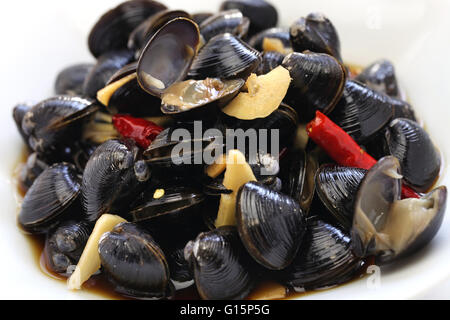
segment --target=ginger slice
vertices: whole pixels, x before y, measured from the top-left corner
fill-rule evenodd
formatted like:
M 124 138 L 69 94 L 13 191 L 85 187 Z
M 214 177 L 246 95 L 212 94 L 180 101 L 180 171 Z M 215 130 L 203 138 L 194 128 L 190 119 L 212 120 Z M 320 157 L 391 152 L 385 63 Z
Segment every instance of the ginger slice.
M 231 194 L 222 194 L 221 197 L 217 218 L 215 222 L 215 227 L 228 226 L 232 226 L 236 225 L 235 211 L 236 209 L 236 196 L 241 186 L 250 181 L 257 181 L 250 166 L 246 161 L 245 157 L 239 150 L 231 150 L 227 157 L 227 161 L 223 184 L 226 188 L 233 191 Z
M 248 92 L 242 92 L 221 111 L 228 115 L 243 120 L 253 120 L 257 118 L 264 118 L 268 116 L 278 108 L 286 95 L 291 81 L 290 72 L 282 66 L 279 66 L 267 74 L 256 77 L 255 75 L 251 75 L 248 79 L 246 85 Z
M 114 93 L 120 88 L 124 85 L 137 77 L 137 73 L 133 73 L 110 84 L 97 92 L 97 100 L 101 102 L 104 106 L 108 106 L 111 98 Z
M 111 231 L 118 223 L 128 222 L 124 219 L 116 215 L 104 214 L 97 221 L 93 230 L 84 249 L 81 257 L 74 272 L 68 280 L 67 284 L 70 290 L 80 290 L 83 283 L 89 279 L 100 267 L 101 263 L 98 251 L 98 244 L 100 239 L 104 233 Z

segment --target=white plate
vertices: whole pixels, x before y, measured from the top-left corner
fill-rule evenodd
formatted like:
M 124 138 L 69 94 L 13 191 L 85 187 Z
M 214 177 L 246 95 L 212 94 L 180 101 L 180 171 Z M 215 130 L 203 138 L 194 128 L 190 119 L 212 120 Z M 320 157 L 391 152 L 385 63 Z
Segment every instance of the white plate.
M 93 60 L 87 49 L 87 35 L 92 25 L 102 13 L 120 2 L 115 0 L 78 1 L 74 2 L 51 0 L 31 1 L 17 0 L 2 4 L 0 22 L 2 45 L 0 56 L 1 128 L 0 198 L 2 206 L 0 214 L 0 299 L 97 299 L 102 297 L 85 292 L 74 293 L 68 291 L 63 283 L 50 279 L 39 270 L 31 253 L 29 243 L 16 227 L 17 206 L 11 174 L 21 154 L 21 141 L 12 120 L 11 113 L 13 105 L 24 100 L 38 101 L 51 95 L 54 78 L 58 71 L 68 64 Z M 344 59 L 348 62 L 365 65 L 379 58 L 388 58 L 394 62 L 398 76 L 417 112 L 447 160 L 450 153 L 450 96 L 449 83 L 450 66 L 448 55 L 450 51 L 450 21 L 447 16 L 450 11 L 450 1 L 422 1 L 402 0 L 304 1 L 272 0 L 281 13 L 281 21 L 288 25 L 296 19 L 313 11 L 321 11 L 331 19 L 337 28 L 341 38 Z M 376 288 L 368 283 L 368 278 L 334 289 L 306 296 L 310 299 L 400 299 L 420 297 L 429 292 L 439 292 L 439 285 L 450 278 L 450 216 L 447 215 L 440 232 L 431 245 L 407 261 L 389 268 L 382 268 L 380 286 Z M 193 12 L 201 10 L 217 10 L 220 1 L 204 0 L 188 1 L 163 1 L 173 8 L 183 8 Z M 446 169 L 439 184 L 449 185 L 449 178 Z

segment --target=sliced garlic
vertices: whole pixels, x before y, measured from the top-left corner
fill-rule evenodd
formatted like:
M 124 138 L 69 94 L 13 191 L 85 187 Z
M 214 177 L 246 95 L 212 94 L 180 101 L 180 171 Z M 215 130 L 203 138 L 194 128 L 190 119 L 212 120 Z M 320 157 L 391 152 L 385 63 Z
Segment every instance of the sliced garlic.
M 215 224 L 216 227 L 236 225 L 235 213 L 236 207 L 236 196 L 241 186 L 250 181 L 257 181 L 250 166 L 246 161 L 245 157 L 239 150 L 231 150 L 227 157 L 226 169 L 223 182 L 224 188 L 234 191 L 230 194 L 222 194 L 221 196 L 218 214 Z
M 257 118 L 265 118 L 268 116 L 278 108 L 286 95 L 291 81 L 291 78 L 288 70 L 281 66 L 279 66 L 267 74 L 256 77 L 251 75 L 248 80 L 246 86 L 249 92 L 242 92 L 221 111 L 228 115 L 243 120 L 253 120 Z
M 100 258 L 98 251 L 98 244 L 100 239 L 104 233 L 111 231 L 114 227 L 120 223 L 126 222 L 126 220 L 118 216 L 107 214 L 103 214 L 98 220 L 89 238 L 74 272 L 68 280 L 67 284 L 70 290 L 80 290 L 83 283 L 99 270 L 101 265 Z

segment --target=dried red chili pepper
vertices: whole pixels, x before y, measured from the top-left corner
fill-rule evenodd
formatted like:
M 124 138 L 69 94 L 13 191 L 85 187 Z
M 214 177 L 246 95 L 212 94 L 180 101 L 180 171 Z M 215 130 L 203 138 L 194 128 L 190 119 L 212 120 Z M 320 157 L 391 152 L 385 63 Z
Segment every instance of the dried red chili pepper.
M 306 128 L 309 137 L 318 145 L 329 154 L 328 155 L 340 165 L 350 167 L 362 168 L 368 170 L 378 162 L 366 152 L 341 128 L 322 113 L 318 111 L 316 113 L 316 118 L 309 123 Z M 402 188 L 402 198 L 421 198 L 418 194 L 409 187 L 404 185 Z
M 142 148 L 146 149 L 157 136 L 162 132 L 163 128 L 159 127 L 154 123 L 141 118 L 137 118 L 126 115 L 114 115 L 112 121 L 114 126 L 117 130 L 123 137 L 132 139 Z

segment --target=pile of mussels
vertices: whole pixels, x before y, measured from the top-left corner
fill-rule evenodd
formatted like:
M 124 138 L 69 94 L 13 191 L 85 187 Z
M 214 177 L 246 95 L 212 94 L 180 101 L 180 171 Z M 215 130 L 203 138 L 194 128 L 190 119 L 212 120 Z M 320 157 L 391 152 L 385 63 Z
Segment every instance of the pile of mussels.
M 68 278 L 69 288 L 79 289 L 90 276 L 100 272 L 110 280 L 117 292 L 129 297 L 159 299 L 176 297 L 179 289 L 194 285 L 202 299 L 244 299 L 260 283 L 269 279 L 295 291 L 310 290 L 338 285 L 359 275 L 368 262 L 389 263 L 415 252 L 430 242 L 439 230 L 445 211 L 447 192 L 444 186 L 429 192 L 440 175 L 441 157 L 398 87 L 393 65 L 387 60 L 378 61 L 360 72 L 355 72 L 342 61 L 338 34 L 334 26 L 323 14 L 312 13 L 295 21 L 289 29 L 278 28 L 278 11 L 264 0 L 232 0 L 222 2 L 219 12 L 193 14 L 180 10 L 171 10 L 157 1 L 133 0 L 123 3 L 103 15 L 91 30 L 88 43 L 96 64 L 77 64 L 64 69 L 55 80 L 55 96 L 33 105 L 19 104 L 14 108 L 13 116 L 30 154 L 19 175 L 20 186 L 26 192 L 18 218 L 19 226 L 28 233 L 46 235 L 45 262 L 50 270 Z M 281 152 L 276 157 L 257 148 L 257 161 L 250 162 L 247 154 L 233 150 L 225 157 L 246 158 L 240 165 L 174 163 L 170 155 L 179 142 L 170 135 L 177 128 L 193 131 L 195 121 L 201 121 L 203 130 L 216 129 L 225 135 L 227 129 L 279 129 Z M 314 118 L 316 111 L 323 112 L 378 161 L 370 170 L 340 166 L 314 142 L 305 143 L 305 124 Z M 206 135 L 198 141 L 190 141 L 195 147 L 182 158 L 190 159 L 210 146 L 215 137 Z M 417 191 L 419 198 L 401 199 L 402 184 Z

